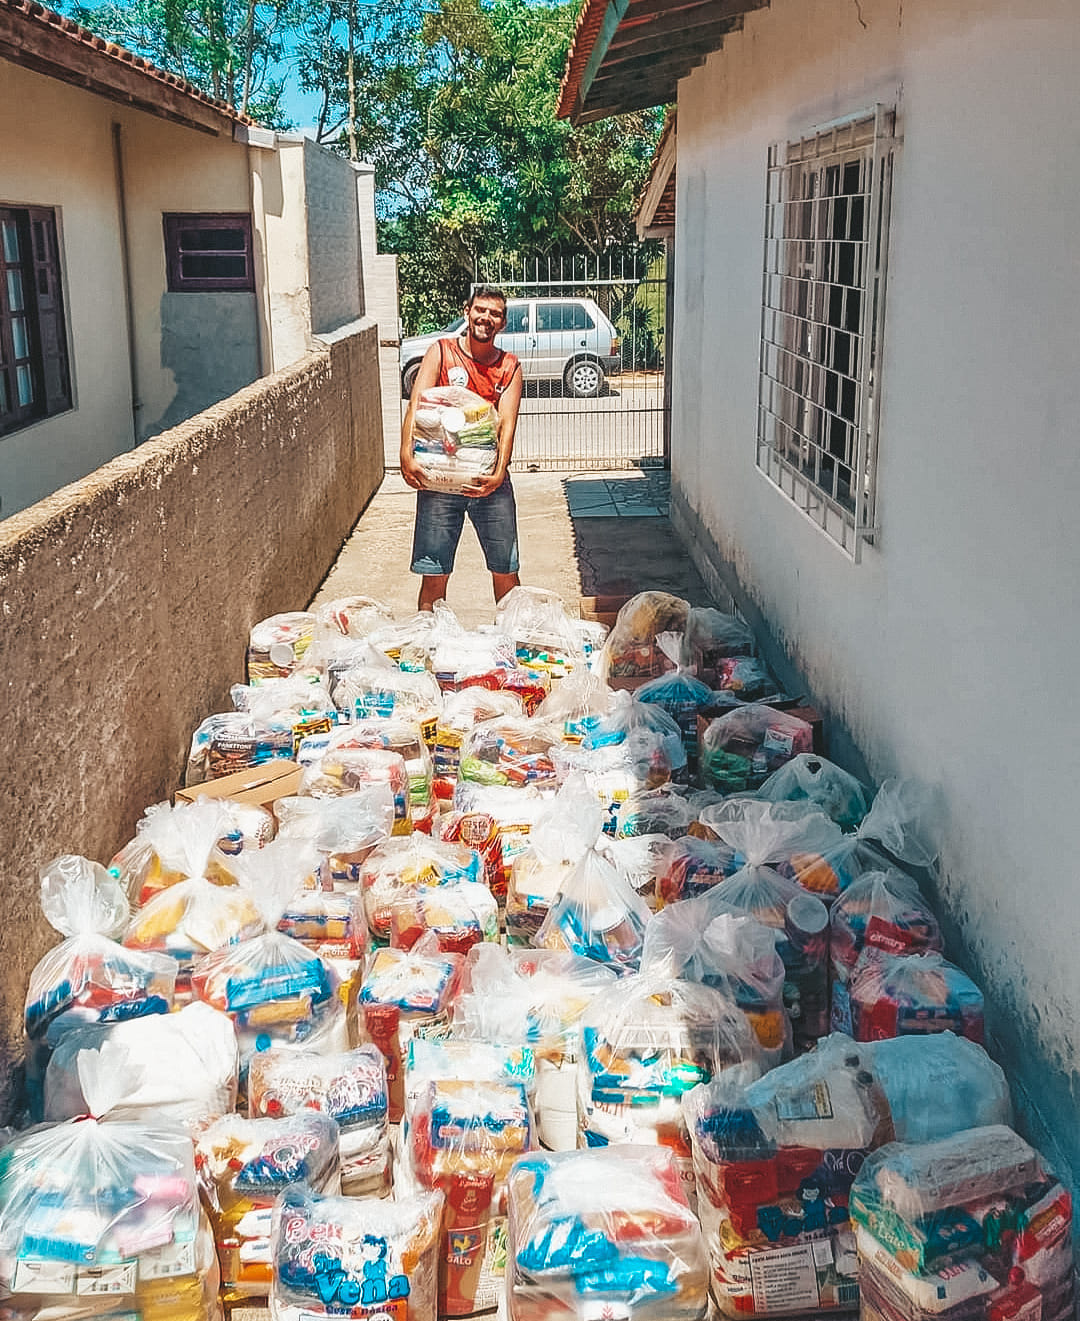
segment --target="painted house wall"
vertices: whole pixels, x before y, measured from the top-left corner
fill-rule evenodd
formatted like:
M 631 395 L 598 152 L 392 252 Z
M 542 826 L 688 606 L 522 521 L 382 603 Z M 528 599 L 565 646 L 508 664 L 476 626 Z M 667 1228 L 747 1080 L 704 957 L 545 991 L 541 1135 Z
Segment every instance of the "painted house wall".
M 109 108 L 100 99 L 0 60 L 0 122 L 20 126 L 0 139 L 0 202 L 17 205 L 37 205 L 57 208 L 67 329 L 75 408 L 0 438 L 0 518 L 4 518 L 102 464 L 134 444 L 117 199 L 115 186 Z
M 1080 748 L 1075 676 L 1080 634 L 1077 418 L 1080 414 L 1080 249 L 1073 230 L 1080 207 L 1080 126 L 1075 115 L 1080 16 L 1074 0 L 954 0 L 772 0 L 679 88 L 676 312 L 673 464 L 675 513 L 686 536 L 761 612 L 835 725 L 851 733 L 876 778 L 901 772 L 941 786 L 946 810 L 939 896 L 961 959 L 990 995 L 989 1030 L 1012 1072 L 1029 1131 L 1080 1177 L 1080 1042 L 1080 964 L 1077 960 Z M 765 168 L 768 145 L 877 102 L 895 103 L 903 141 L 896 162 L 881 396 L 878 540 L 854 566 L 754 469 Z
M 306 138 L 303 145 L 307 208 L 307 228 L 311 297 L 311 327 L 314 334 L 325 334 L 366 314 L 361 263 L 360 229 L 354 168 L 349 161 Z

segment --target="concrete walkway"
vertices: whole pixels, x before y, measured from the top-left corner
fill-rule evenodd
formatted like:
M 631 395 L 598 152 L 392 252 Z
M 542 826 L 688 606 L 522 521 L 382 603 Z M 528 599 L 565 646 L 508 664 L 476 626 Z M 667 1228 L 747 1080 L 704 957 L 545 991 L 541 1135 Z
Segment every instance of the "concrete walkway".
M 522 582 L 556 591 L 573 611 L 581 595 L 627 594 L 648 588 L 667 590 L 698 604 L 711 604 L 711 598 L 668 521 L 668 474 L 662 470 L 630 470 L 600 473 L 521 473 L 512 477 L 517 499 Z M 398 473 L 388 473 L 378 492 L 366 508 L 312 604 L 354 594 L 370 595 L 387 603 L 399 617 L 414 609 L 419 580 L 409 570 L 415 497 Z M 468 628 L 491 621 L 493 610 L 491 583 L 475 535 L 467 522 L 448 594 L 448 603 Z

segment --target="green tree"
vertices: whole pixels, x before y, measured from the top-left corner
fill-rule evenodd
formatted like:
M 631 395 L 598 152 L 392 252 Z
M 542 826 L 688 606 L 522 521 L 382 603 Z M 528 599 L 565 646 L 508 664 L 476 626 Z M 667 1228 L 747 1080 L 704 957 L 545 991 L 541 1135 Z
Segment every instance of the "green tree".
M 459 310 L 462 294 L 481 262 L 503 255 L 598 254 L 633 241 L 632 205 L 643 187 L 660 126 L 661 112 L 649 110 L 578 128 L 555 118 L 555 104 L 581 0 L 438 0 L 425 6 L 416 0 L 369 4 L 354 0 L 358 17 L 354 75 L 361 92 L 354 100 L 354 151 L 375 164 L 382 246 L 399 254 L 403 321 L 411 331 L 442 325 Z M 304 84 L 322 92 L 322 138 L 346 152 L 350 101 L 345 75 L 343 24 L 340 19 L 311 32 L 299 48 Z
M 109 40 L 117 42 L 163 68 L 182 77 L 200 89 L 272 128 L 291 127 L 282 109 L 289 35 L 297 20 L 297 0 L 107 0 L 98 6 L 75 2 L 69 9 L 75 20 Z

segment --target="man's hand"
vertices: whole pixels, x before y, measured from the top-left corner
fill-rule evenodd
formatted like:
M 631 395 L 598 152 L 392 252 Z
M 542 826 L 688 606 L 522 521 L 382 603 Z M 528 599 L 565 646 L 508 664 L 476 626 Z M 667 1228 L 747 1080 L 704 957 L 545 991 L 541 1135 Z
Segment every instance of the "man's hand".
M 400 470 L 403 478 L 409 486 L 417 490 L 425 490 L 425 484 L 423 471 L 411 453 L 402 452 L 400 456 Z
M 506 475 L 505 470 L 498 470 L 492 474 L 475 478 L 463 488 L 463 494 L 473 498 L 480 498 L 485 497 L 493 493 L 502 485 Z

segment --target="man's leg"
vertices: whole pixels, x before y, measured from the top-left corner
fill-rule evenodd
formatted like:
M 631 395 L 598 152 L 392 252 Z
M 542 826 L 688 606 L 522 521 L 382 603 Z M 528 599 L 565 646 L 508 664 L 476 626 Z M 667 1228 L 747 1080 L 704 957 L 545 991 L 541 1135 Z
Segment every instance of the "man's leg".
M 421 578 L 418 600 L 418 610 L 424 612 L 432 611 L 434 602 L 445 599 L 450 574 L 423 574 Z
M 498 573 L 492 572 L 492 578 L 495 603 L 498 604 L 509 591 L 520 584 L 520 579 L 518 573 Z

